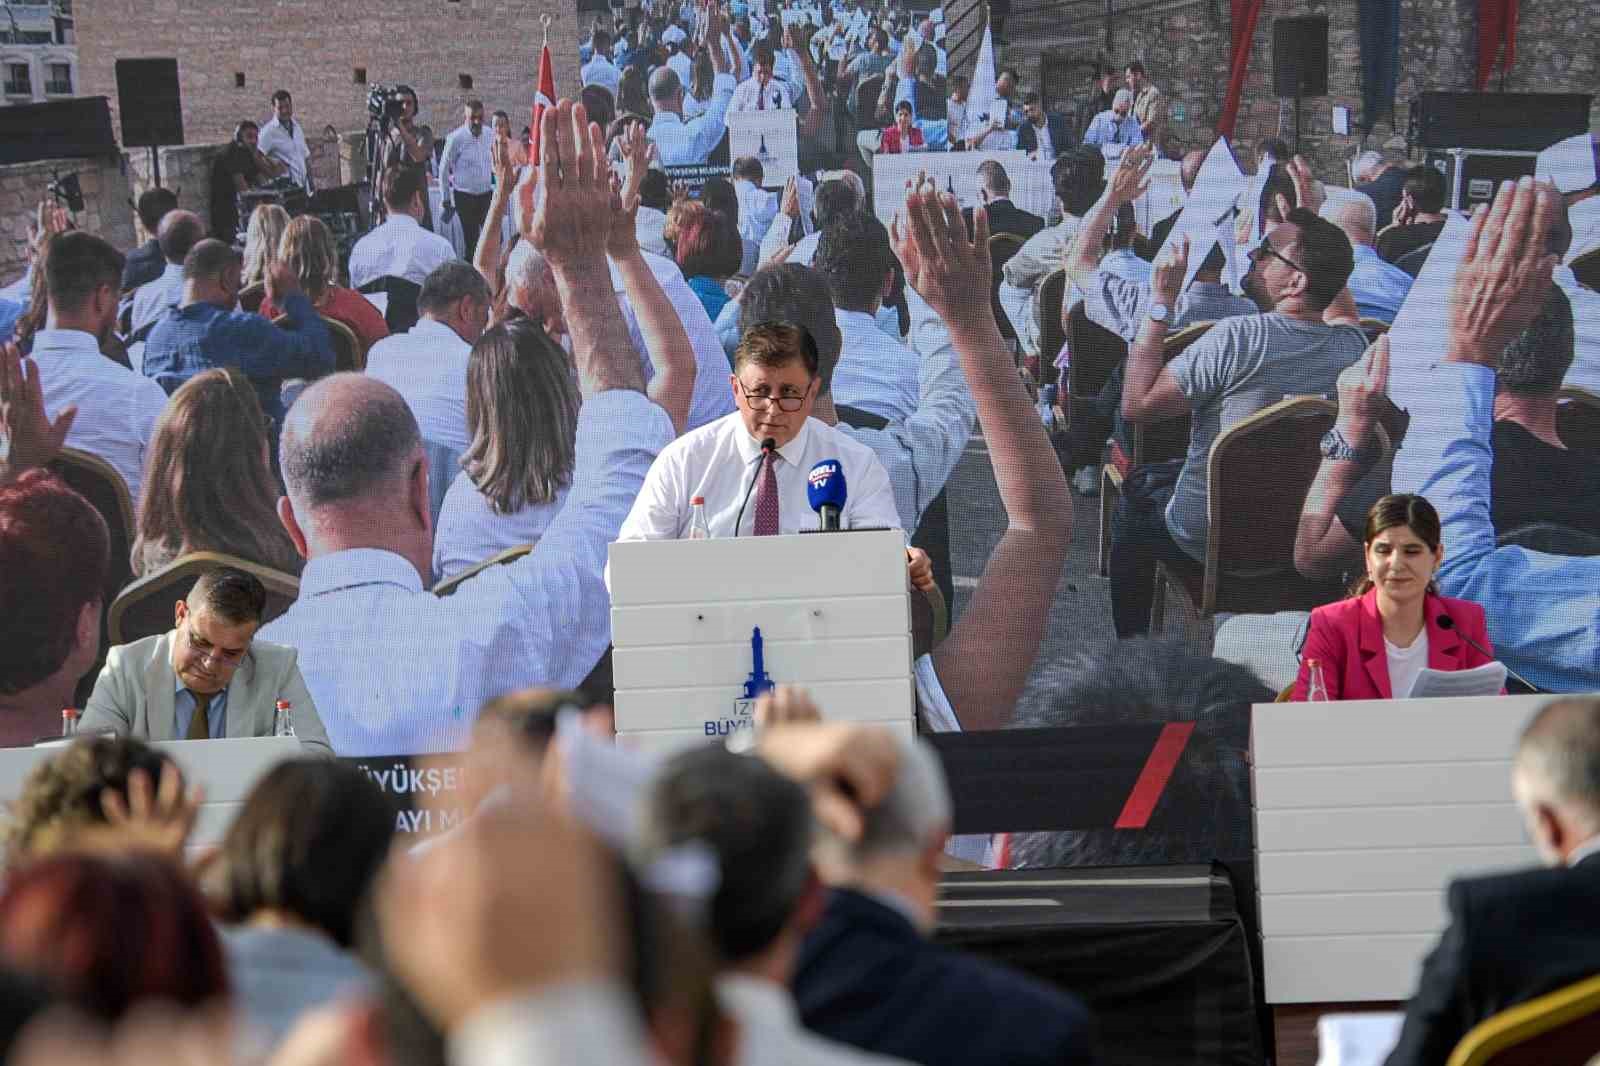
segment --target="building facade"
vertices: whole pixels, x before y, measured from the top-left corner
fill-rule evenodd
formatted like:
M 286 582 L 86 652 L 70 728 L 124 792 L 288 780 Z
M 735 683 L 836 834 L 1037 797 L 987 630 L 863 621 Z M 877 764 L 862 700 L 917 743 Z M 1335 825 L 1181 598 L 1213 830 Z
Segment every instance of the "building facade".
M 78 57 L 72 0 L 4 0 L 0 5 L 0 106 L 37 103 L 78 95 Z

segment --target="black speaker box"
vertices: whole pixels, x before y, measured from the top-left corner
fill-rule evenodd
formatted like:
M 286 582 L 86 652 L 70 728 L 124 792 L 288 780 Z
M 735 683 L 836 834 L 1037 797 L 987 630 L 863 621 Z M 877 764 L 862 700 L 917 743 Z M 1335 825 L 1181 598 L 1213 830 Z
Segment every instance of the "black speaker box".
M 118 150 L 112 129 L 108 98 L 102 96 L 75 98 L 45 103 L 0 107 L 0 166 L 60 158 L 89 158 L 116 154 Z
M 1429 149 L 1463 148 L 1540 151 L 1564 139 L 1589 131 L 1590 96 L 1586 94 L 1425 92 L 1417 99 L 1420 146 Z
M 1273 23 L 1273 68 L 1275 95 L 1282 98 L 1327 96 L 1328 88 L 1328 18 L 1324 16 L 1280 17 Z
M 124 147 L 157 147 L 184 144 L 177 59 L 119 59 L 114 63 Z

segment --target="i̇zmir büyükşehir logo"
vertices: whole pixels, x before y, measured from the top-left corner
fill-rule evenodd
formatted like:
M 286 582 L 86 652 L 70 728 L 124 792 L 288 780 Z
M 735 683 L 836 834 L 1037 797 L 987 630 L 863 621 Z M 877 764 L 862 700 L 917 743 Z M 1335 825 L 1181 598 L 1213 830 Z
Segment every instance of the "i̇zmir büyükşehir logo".
M 762 694 L 773 689 L 775 685 L 764 669 L 763 639 L 759 627 L 754 627 L 751 636 L 752 669 L 745 683 L 742 695 L 734 701 L 733 712 L 730 718 L 707 720 L 703 723 L 705 736 L 725 736 L 742 729 L 753 727 L 753 711 L 756 702 Z

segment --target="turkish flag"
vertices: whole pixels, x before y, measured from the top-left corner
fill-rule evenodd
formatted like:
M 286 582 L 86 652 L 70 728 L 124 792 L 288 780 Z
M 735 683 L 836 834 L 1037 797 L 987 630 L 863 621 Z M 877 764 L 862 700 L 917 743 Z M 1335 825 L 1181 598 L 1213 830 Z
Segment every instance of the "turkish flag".
M 556 99 L 551 54 L 547 43 L 542 47 L 539 64 L 537 88 L 531 112 L 532 116 L 529 155 L 530 162 L 537 166 L 540 156 L 540 132 L 542 115 L 547 108 L 554 108 Z

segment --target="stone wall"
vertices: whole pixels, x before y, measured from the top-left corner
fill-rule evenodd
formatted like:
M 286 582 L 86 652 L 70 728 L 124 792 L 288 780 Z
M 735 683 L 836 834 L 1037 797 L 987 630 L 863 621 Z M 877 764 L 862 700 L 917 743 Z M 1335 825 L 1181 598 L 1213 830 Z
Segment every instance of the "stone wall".
M 76 216 L 78 227 L 104 237 L 119 248 L 128 249 L 136 243 L 131 182 L 119 156 L 102 159 L 73 159 L 49 160 L 0 167 L 0 282 L 9 283 L 27 269 L 27 233 L 41 199 L 45 198 L 53 172 L 78 174 L 85 201 L 85 211 Z

